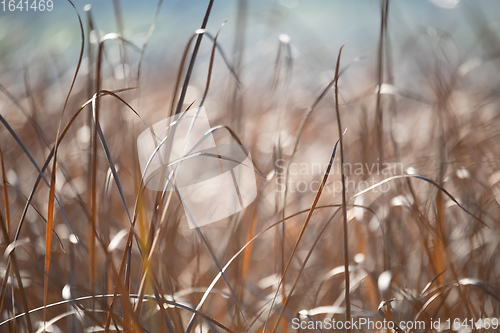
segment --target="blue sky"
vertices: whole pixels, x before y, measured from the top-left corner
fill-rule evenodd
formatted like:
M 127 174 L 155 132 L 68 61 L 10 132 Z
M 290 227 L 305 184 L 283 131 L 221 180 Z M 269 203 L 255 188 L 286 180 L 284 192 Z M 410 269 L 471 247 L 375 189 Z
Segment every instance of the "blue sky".
M 347 43 L 344 53 L 345 61 L 352 61 L 358 57 L 373 57 L 376 51 L 380 21 L 380 2 L 375 0 L 344 1 L 340 0 L 248 0 L 246 47 L 247 61 L 258 61 L 260 55 L 274 57 L 278 46 L 278 35 L 289 34 L 296 53 L 307 56 L 312 67 L 326 68 L 333 62 L 340 44 Z M 70 61 L 78 55 L 80 39 L 77 18 L 68 1 L 54 0 L 54 10 L 50 12 L 0 12 L 0 59 L 11 68 L 26 66 L 40 57 L 53 57 Z M 401 0 L 391 1 L 389 28 L 391 40 L 394 45 L 401 45 L 412 35 L 429 33 L 433 31 L 448 31 L 459 49 L 464 51 L 474 45 L 477 34 L 471 23 L 468 6 L 481 10 L 486 25 L 495 31 L 500 30 L 499 23 L 500 2 L 495 0 L 481 1 L 461 1 L 451 9 L 438 6 L 439 2 L 453 2 L 458 0 Z M 178 59 L 191 34 L 200 26 L 208 1 L 194 0 L 166 1 L 162 5 L 157 27 L 146 54 L 148 61 L 170 63 L 170 59 Z M 155 13 L 157 1 L 141 1 L 121 0 L 125 30 L 125 36 L 140 46 L 144 41 Z M 207 29 L 214 34 L 226 22 L 220 34 L 220 44 L 230 55 L 238 23 L 236 9 L 237 0 L 216 0 Z M 102 34 L 116 31 L 116 23 L 111 0 L 74 0 L 75 5 L 86 25 L 86 18 L 83 9 L 86 4 L 92 4 L 92 12 L 97 26 Z M 205 52 L 211 49 L 208 43 Z M 170 64 L 175 67 L 177 60 Z

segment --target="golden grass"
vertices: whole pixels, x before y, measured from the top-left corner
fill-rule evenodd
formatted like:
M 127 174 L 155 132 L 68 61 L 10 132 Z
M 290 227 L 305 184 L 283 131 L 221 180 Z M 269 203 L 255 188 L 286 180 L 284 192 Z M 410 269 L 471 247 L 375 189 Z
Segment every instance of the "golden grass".
M 96 32 L 91 10 L 86 11 L 86 29 L 78 15 L 76 28 L 81 32 L 80 53 L 71 70 L 72 78 L 43 79 L 33 87 L 27 72 L 20 74 L 27 96 L 14 89 L 15 83 L 0 81 L 0 158 L 2 185 L 0 216 L 1 252 L 0 332 L 113 332 L 292 332 L 297 319 L 349 321 L 367 317 L 376 322 L 393 321 L 397 332 L 438 332 L 435 321 L 458 320 L 476 324 L 480 319 L 497 320 L 499 316 L 500 186 L 500 129 L 498 87 L 493 84 L 476 85 L 482 78 L 466 65 L 474 63 L 498 74 L 497 56 L 485 47 L 480 49 L 480 60 L 458 49 L 458 62 L 451 61 L 441 47 L 452 38 L 448 32 L 436 32 L 424 49 L 414 51 L 420 36 L 408 36 L 414 45 L 391 44 L 390 2 L 381 1 L 379 47 L 374 52 L 373 76 L 361 84 L 352 72 L 358 61 L 338 56 L 333 79 L 314 87 L 293 75 L 297 69 L 290 42 L 282 38 L 274 60 L 274 72 L 251 83 L 243 60 L 244 42 L 236 43 L 234 56 L 229 58 L 219 37 L 227 31 L 205 32 L 214 1 L 210 0 L 200 28 L 189 40 L 179 59 L 165 59 L 178 64 L 176 72 L 164 72 L 160 81 L 141 68 L 163 1 L 159 1 L 156 14 L 142 48 L 121 36 L 126 26 L 118 0 L 114 2 L 118 33 L 101 36 L 97 48 L 88 37 Z M 211 134 L 220 142 L 235 142 L 249 147 L 255 166 L 258 196 L 249 207 L 222 221 L 190 231 L 177 192 L 146 189 L 137 158 L 136 136 L 155 121 L 203 104 L 213 115 Z M 393 79 L 399 64 L 394 54 L 397 50 L 418 68 L 407 82 Z M 243 0 L 239 1 L 237 40 L 242 38 L 249 27 L 242 10 L 249 5 Z M 478 40 L 497 38 L 494 31 L 473 18 Z M 426 329 L 404 329 L 401 322 L 424 321 Z M 120 59 L 108 59 L 108 51 L 119 48 Z M 112 70 L 119 65 L 126 77 L 116 78 Z M 66 88 L 61 98 L 54 86 Z M 385 331 L 365 328 L 345 331 Z M 198 88 L 195 101 L 188 96 Z M 79 70 L 85 60 L 88 72 Z M 152 62 L 153 71 L 161 66 Z

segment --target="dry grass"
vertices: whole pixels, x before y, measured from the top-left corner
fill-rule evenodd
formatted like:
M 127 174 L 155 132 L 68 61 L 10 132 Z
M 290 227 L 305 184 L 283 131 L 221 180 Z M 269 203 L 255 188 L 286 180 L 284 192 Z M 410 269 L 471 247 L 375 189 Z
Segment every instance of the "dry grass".
M 135 45 L 122 36 L 127 24 L 118 0 L 114 2 L 117 33 L 100 36 L 99 44 L 89 42 L 95 23 L 90 9 L 81 20 L 75 13 L 75 29 L 80 29 L 82 38 L 79 56 L 70 67 L 71 75 L 50 76 L 41 64 L 28 69 L 10 81 L 0 80 L 0 155 L 2 182 L 0 213 L 1 243 L 0 332 L 113 332 L 229 332 L 296 331 L 294 320 L 356 320 L 367 317 L 374 321 L 424 321 L 427 329 L 393 328 L 399 332 L 439 332 L 432 322 L 500 318 L 500 241 L 500 103 L 497 78 L 499 36 L 482 22 L 479 10 L 469 17 L 477 37 L 470 49 L 460 49 L 449 32 L 435 30 L 407 37 L 407 43 L 391 44 L 391 1 L 381 1 L 381 20 L 378 50 L 373 50 L 374 62 L 362 83 L 352 72 L 359 62 L 339 55 L 328 82 L 314 86 L 301 81 L 292 46 L 284 36 L 276 44 L 273 72 L 249 82 L 243 54 L 248 1 L 240 0 L 234 56 L 217 39 L 230 31 L 197 31 L 187 43 L 181 59 L 166 59 L 178 72 L 165 71 L 160 78 L 143 76 L 145 54 L 156 20 L 143 45 Z M 217 142 L 242 142 L 251 152 L 256 171 L 258 196 L 250 206 L 223 221 L 196 229 L 188 229 L 181 202 L 174 192 L 145 189 L 137 157 L 136 136 L 154 122 L 203 103 L 209 113 Z M 402 63 L 411 64 L 411 77 L 397 76 Z M 207 1 L 208 7 L 200 28 L 206 29 L 213 1 Z M 108 56 L 109 50 L 119 50 L 117 59 Z M 385 331 L 362 328 L 354 332 Z M 152 68 L 165 68 L 160 64 L 151 63 Z

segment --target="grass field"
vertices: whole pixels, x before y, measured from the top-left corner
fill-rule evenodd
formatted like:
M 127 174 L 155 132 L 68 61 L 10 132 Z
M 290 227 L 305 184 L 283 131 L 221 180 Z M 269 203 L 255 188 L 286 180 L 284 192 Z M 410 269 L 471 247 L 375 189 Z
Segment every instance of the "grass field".
M 373 7 L 378 27 L 364 49 L 359 41 L 326 45 L 295 44 L 293 35 L 272 29 L 269 38 L 252 45 L 252 1 L 238 0 L 227 25 L 210 21 L 220 7 L 212 8 L 213 0 L 203 1 L 204 13 L 198 17 L 188 15 L 186 20 L 202 30 L 179 31 L 182 41 L 165 39 L 159 49 L 155 31 L 163 4 L 161 0 L 149 21 L 128 23 L 132 14 L 118 0 L 113 2 L 114 30 L 100 31 L 92 7 L 65 2 L 71 34 L 70 56 L 50 53 L 30 54 L 29 44 L 21 47 L 12 34 L 0 36 L 0 161 L 1 165 L 0 242 L 0 332 L 421 332 L 498 332 L 500 324 L 500 160 L 500 29 L 486 9 L 468 0 L 438 12 L 456 16 L 458 25 L 446 30 L 431 26 L 394 24 L 413 14 L 395 1 L 382 0 Z M 251 152 L 257 192 L 255 200 L 241 211 L 215 223 L 190 230 L 179 192 L 146 188 L 138 156 L 143 147 L 136 144 L 139 134 L 161 120 L 204 105 L 217 144 L 240 143 Z M 148 57 L 148 50 L 176 49 L 169 57 Z M 142 39 L 129 30 L 129 26 L 149 26 Z M 13 65 L 28 52 L 30 61 L 15 71 Z M 431 1 L 440 6 L 452 6 L 459 1 Z M 342 31 L 335 31 L 335 40 L 343 40 Z M 287 7 L 295 1 L 281 1 Z

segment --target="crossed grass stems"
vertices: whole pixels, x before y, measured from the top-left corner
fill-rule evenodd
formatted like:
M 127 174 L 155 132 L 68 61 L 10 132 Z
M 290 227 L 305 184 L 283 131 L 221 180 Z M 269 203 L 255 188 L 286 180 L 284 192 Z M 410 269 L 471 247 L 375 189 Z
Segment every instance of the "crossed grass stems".
M 103 36 L 98 43 L 95 77 L 95 81 L 88 80 L 88 91 L 97 91 L 75 113 L 63 128 L 62 122 L 79 73 L 86 45 L 90 60 L 93 47 L 86 37 L 82 21 L 76 10 L 81 34 L 81 48 L 75 72 L 61 112 L 55 143 L 41 168 L 27 146 L 4 117 L 0 115 L 0 120 L 39 173 L 26 202 L 15 234 L 11 241 L 10 230 L 11 221 L 4 158 L 0 151 L 3 181 L 4 213 L 0 214 L 2 235 L 8 247 L 5 252 L 7 263 L 2 285 L 0 308 L 4 308 L 10 274 L 16 280 L 19 294 L 21 314 L 13 302 L 12 316 L 4 320 L 0 325 L 14 331 L 24 326 L 28 332 L 35 332 L 31 316 L 43 311 L 41 332 L 48 326 L 70 316 L 87 316 L 92 324 L 103 327 L 104 331 L 119 330 L 144 331 L 143 305 L 147 302 L 155 302 L 161 319 L 157 325 L 162 331 L 190 331 L 202 321 L 211 327 L 230 332 L 241 331 L 276 331 L 280 329 L 287 331 L 291 314 L 287 309 L 306 266 L 315 248 L 338 212 L 342 212 L 343 270 L 344 294 L 338 297 L 328 312 L 329 316 L 342 313 L 347 322 L 361 310 L 354 309 L 350 294 L 358 289 L 362 281 L 374 279 L 373 273 L 350 264 L 348 225 L 348 207 L 368 210 L 377 221 L 381 234 L 384 252 L 383 262 L 385 271 L 393 270 L 388 243 L 394 236 L 389 223 L 378 219 L 376 212 L 368 206 L 349 203 L 354 199 L 387 182 L 399 181 L 408 187 L 412 196 L 416 199 L 410 179 L 424 181 L 437 189 L 436 202 L 438 219 L 435 224 L 436 240 L 428 250 L 436 260 L 432 262 L 435 276 L 417 296 L 407 294 L 404 289 L 387 288 L 376 314 L 380 318 L 392 319 L 391 294 L 403 295 L 414 302 L 416 309 L 415 319 L 433 317 L 427 313 L 439 301 L 439 306 L 431 311 L 436 315 L 441 308 L 447 314 L 453 314 L 445 299 L 456 290 L 467 314 L 476 318 L 486 313 L 485 309 L 472 307 L 467 287 L 471 286 L 498 301 L 498 293 L 493 285 L 480 279 L 460 278 L 454 263 L 449 259 L 450 255 L 444 229 L 444 209 L 443 196 L 448 198 L 479 227 L 487 227 L 482 219 L 462 205 L 442 184 L 442 180 L 436 181 L 422 175 L 408 174 L 388 178 L 348 199 L 345 189 L 345 174 L 342 166 L 342 204 L 318 205 L 339 145 L 340 162 L 343 167 L 345 161 L 344 130 L 341 123 L 338 81 L 348 67 L 340 69 L 341 47 L 337 59 L 334 77 L 306 111 L 298 128 L 288 166 L 292 163 L 299 146 L 301 136 L 308 120 L 322 99 L 334 88 L 338 136 L 320 187 L 308 209 L 286 215 L 288 192 L 276 196 L 278 221 L 256 233 L 258 217 L 255 208 L 244 244 L 222 265 L 213 247 L 200 228 L 195 229 L 198 239 L 195 245 L 198 261 L 201 256 L 201 245 L 205 247 L 218 272 L 207 288 L 201 290 L 202 296 L 194 305 L 174 292 L 169 294 L 162 291 L 161 282 L 154 273 L 153 258 L 161 240 L 162 231 L 167 228 L 176 192 L 157 192 L 150 225 L 144 233 L 145 199 L 143 177 L 137 185 L 134 209 L 129 211 L 126 194 L 110 149 L 100 125 L 102 97 L 111 97 L 133 112 L 147 128 L 138 111 L 120 95 L 138 90 L 140 86 L 140 68 L 145 51 L 154 30 L 162 2 L 159 1 L 153 23 L 142 47 L 138 47 L 123 37 L 123 31 Z M 89 266 L 89 295 L 52 303 L 49 302 L 50 274 L 44 274 L 43 306 L 30 310 L 27 291 L 23 285 L 15 248 L 24 245 L 20 237 L 29 208 L 35 208 L 33 201 L 41 181 L 49 188 L 47 219 L 39 212 L 40 216 L 46 223 L 46 241 L 44 271 L 50 272 L 53 235 L 62 251 L 66 252 L 63 242 L 54 230 L 55 205 L 74 236 L 78 234 L 56 191 L 56 168 L 64 168 L 57 159 L 58 150 L 73 124 L 90 107 L 89 120 L 92 130 L 89 153 L 89 182 L 88 205 L 80 198 L 88 223 L 88 244 L 78 237 L 75 242 Z M 109 181 L 116 186 L 130 226 L 125 236 L 126 240 L 118 270 L 114 264 L 112 249 L 99 234 L 97 223 L 98 217 L 98 142 L 102 145 L 110 173 Z M 280 267 L 276 287 L 271 297 L 258 307 L 253 309 L 243 302 L 244 282 L 248 279 L 254 242 L 267 234 L 275 230 Z M 232 76 L 236 91 L 242 88 L 237 69 L 231 64 L 217 40 L 219 33 L 213 36 L 205 30 L 213 4 L 210 0 L 201 27 L 189 40 L 180 63 L 171 106 L 171 116 L 182 112 L 186 94 L 202 40 L 205 35 L 213 43 L 205 88 L 200 106 L 204 105 L 210 86 L 217 51 Z M 139 53 L 139 59 L 135 86 L 112 91 L 103 89 L 103 57 L 105 43 L 112 40 L 119 40 L 123 61 L 128 47 Z M 381 26 L 378 51 L 376 121 L 378 155 L 382 161 L 384 156 L 382 94 L 381 88 L 384 81 L 384 65 L 388 65 L 387 24 L 389 1 L 381 1 Z M 300 268 L 290 282 L 287 273 L 293 260 L 298 260 L 297 252 L 315 211 L 335 208 L 333 215 L 324 223 L 300 264 Z M 273 78 L 273 91 L 281 90 L 280 99 L 287 97 L 292 67 L 292 57 L 289 43 L 281 41 Z M 227 324 L 203 312 L 205 302 L 213 294 L 220 294 L 234 302 L 233 320 Z M 96 257 L 99 247 L 105 255 L 114 289 L 111 294 L 99 294 L 96 290 Z M 288 258 L 286 254 L 287 222 L 306 215 Z M 132 261 L 134 242 L 141 260 L 137 292 L 133 293 L 133 276 Z M 225 130 L 230 137 L 241 145 L 242 141 L 229 126 L 217 126 L 205 135 Z M 46 311 L 69 303 L 73 309 L 48 319 Z M 234 285 L 227 273 L 232 264 L 241 266 L 241 275 Z M 254 165 L 263 189 L 278 175 L 266 176 Z M 2 86 L 2 92 L 21 110 L 21 103 Z M 89 8 L 87 12 L 88 36 L 95 26 Z M 274 159 L 281 158 L 282 154 L 279 138 L 274 151 Z M 230 292 L 225 292 L 215 288 L 221 278 Z M 114 1 L 117 22 L 122 21 L 118 1 Z M 191 313 L 187 326 L 180 311 Z M 242 223 L 243 215 L 238 213 L 231 221 Z M 376 287 L 368 290 L 371 297 L 376 297 Z M 451 279 L 445 282 L 444 273 L 450 271 Z M 280 83 L 282 69 L 286 72 L 284 83 Z M 44 175 L 51 163 L 50 179 Z M 173 290 L 172 281 L 168 278 L 169 289 Z M 136 231 L 138 219 L 141 231 Z M 89 301 L 90 307 L 84 306 L 84 301 Z M 278 117 L 285 117 L 282 109 Z M 355 277 L 354 284 L 350 280 L 351 275 Z M 105 298 L 108 303 L 98 303 Z M 280 100 L 281 107 L 287 103 Z M 285 177 L 289 176 L 287 167 Z

